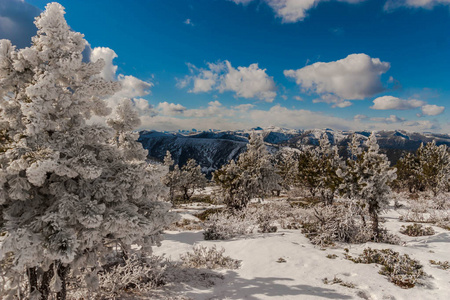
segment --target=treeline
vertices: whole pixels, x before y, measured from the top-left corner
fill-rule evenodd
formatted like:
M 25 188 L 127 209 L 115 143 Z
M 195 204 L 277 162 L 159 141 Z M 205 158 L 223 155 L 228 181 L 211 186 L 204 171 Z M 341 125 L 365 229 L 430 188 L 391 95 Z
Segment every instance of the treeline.
M 262 198 L 292 189 L 304 190 L 313 198 L 328 206 L 333 205 L 337 196 L 357 207 L 364 224 L 367 215 L 370 220 L 374 236 L 379 235 L 379 212 L 387 206 L 392 197 L 392 190 L 414 192 L 429 191 L 436 195 L 449 190 L 450 157 L 448 148 L 444 145 L 438 146 L 433 142 L 423 145 L 414 153 L 406 152 L 398 161 L 395 166 L 391 166 L 385 154 L 381 153 L 374 133 L 365 141 L 355 134 L 348 145 L 346 155 L 340 155 L 338 147 L 331 144 L 326 133 L 321 136 L 318 146 L 306 146 L 301 149 L 285 148 L 273 155 L 268 153 L 261 135 L 251 133 L 247 149 L 236 161 L 232 160 L 213 173 L 213 183 L 219 187 L 218 200 L 222 201 L 231 210 L 243 210 L 253 198 Z M 206 181 L 198 166 L 192 161 L 179 169 L 167 155 L 166 160 L 170 161 L 173 170 L 166 176 L 166 182 L 171 189 L 180 191 L 186 201 L 196 188 L 205 187 Z

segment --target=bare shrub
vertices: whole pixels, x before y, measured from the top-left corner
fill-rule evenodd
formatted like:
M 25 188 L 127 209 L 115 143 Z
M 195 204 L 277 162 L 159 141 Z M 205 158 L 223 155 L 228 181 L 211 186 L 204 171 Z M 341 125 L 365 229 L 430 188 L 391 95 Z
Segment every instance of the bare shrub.
M 423 227 L 421 224 L 415 223 L 414 224 L 405 226 L 403 225 L 401 226 L 400 233 L 410 236 L 426 236 L 435 234 L 434 228 L 430 227 Z
M 350 288 L 354 288 L 356 287 L 355 284 L 354 284 L 350 282 L 346 282 L 339 278 L 340 277 L 334 276 L 333 280 L 332 278 L 331 280 L 326 277 L 322 279 L 322 282 L 325 284 L 329 285 L 338 284 L 342 286 Z
M 412 288 L 424 278 L 428 275 L 423 270 L 423 266 L 416 260 L 412 259 L 406 254 L 402 255 L 390 249 L 376 250 L 378 249 L 365 248 L 362 254 L 355 258 L 345 253 L 346 258 L 356 263 L 370 264 L 373 263 L 382 265 L 379 273 L 388 277 L 389 281 L 403 288 Z
M 225 240 L 233 238 L 238 236 L 247 235 L 253 233 L 256 227 L 257 222 L 255 214 L 251 210 L 250 208 L 244 208 L 246 209 L 231 211 L 225 211 L 214 214 L 210 216 L 208 220 L 204 224 L 204 233 L 203 233 L 205 240 Z
M 217 249 L 215 245 L 210 248 L 205 246 L 197 245 L 194 248 L 192 253 L 189 252 L 180 256 L 184 266 L 196 268 L 217 269 L 237 269 L 241 266 L 241 261 L 233 259 L 228 256 L 224 256 L 225 249 L 223 248 Z
M 436 267 L 443 270 L 447 270 L 450 269 L 450 265 L 449 261 L 442 261 L 444 262 L 440 261 L 430 260 L 430 264 L 438 266 Z
M 364 219 L 364 215 L 358 210 L 356 206 L 352 206 L 345 203 L 335 203 L 338 205 L 326 206 L 318 206 L 309 210 L 309 215 L 303 221 L 302 231 L 311 241 L 314 245 L 327 246 L 332 245 L 336 242 L 355 243 L 363 243 L 368 241 L 385 242 L 397 245 L 400 241 L 397 237 L 389 233 L 384 229 L 380 230 L 377 237 L 374 236 L 371 228 Z

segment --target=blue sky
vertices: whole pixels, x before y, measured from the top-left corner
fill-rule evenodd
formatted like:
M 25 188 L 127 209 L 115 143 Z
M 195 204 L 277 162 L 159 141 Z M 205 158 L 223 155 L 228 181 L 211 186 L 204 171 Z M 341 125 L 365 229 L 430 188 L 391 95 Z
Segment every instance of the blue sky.
M 90 60 L 102 58 L 107 62 L 103 75 L 107 78 L 122 81 L 125 90 L 108 100 L 113 107 L 121 96 L 134 98 L 143 120 L 142 128 L 162 130 L 191 129 L 245 129 L 257 126 L 276 126 L 293 128 L 376 129 L 403 129 L 413 131 L 450 132 L 447 103 L 450 97 L 450 0 L 169 0 L 145 0 L 123 1 L 119 0 L 71 1 L 59 1 L 66 9 L 66 20 L 73 30 L 83 33 L 90 46 Z M 43 10 L 48 1 L 40 0 L 3 0 L 0 4 L 0 38 L 8 38 L 20 47 L 27 47 L 34 30 L 33 17 Z

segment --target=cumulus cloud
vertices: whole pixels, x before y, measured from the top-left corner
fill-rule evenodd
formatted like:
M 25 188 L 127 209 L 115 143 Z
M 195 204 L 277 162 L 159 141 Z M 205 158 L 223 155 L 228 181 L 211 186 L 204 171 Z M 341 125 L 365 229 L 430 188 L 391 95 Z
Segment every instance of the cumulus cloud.
M 191 64 L 187 64 L 191 73 L 182 79 L 177 79 L 177 87 L 182 88 L 193 86 L 188 92 L 195 93 L 218 91 L 221 93 L 228 91 L 234 92 L 236 97 L 245 98 L 255 98 L 269 102 L 272 102 L 276 96 L 276 86 L 272 76 L 267 76 L 266 69 L 260 69 L 257 63 L 252 64 L 248 67 L 240 67 L 234 68 L 229 61 L 225 61 L 216 63 L 208 63 L 208 69 L 198 68 Z
M 246 112 L 255 107 L 255 105 L 251 104 L 240 104 L 242 105 L 233 106 L 232 108 L 236 110 Z
M 384 8 L 389 11 L 400 7 L 420 8 L 431 9 L 435 7 L 435 6 L 442 5 L 450 5 L 450 0 L 388 0 L 385 4 Z
M 358 122 L 360 121 L 367 120 L 368 118 L 368 116 L 366 115 L 360 114 L 358 114 L 354 116 L 354 120 Z
M 382 122 L 390 124 L 391 123 L 397 123 L 405 121 L 405 119 L 403 118 L 401 118 L 395 115 L 390 115 L 390 116 L 385 118 L 383 117 L 375 117 L 370 119 L 373 121 Z
M 281 18 L 283 23 L 293 23 L 304 20 L 307 15 L 307 11 L 317 6 L 321 2 L 327 2 L 331 0 L 261 0 L 271 7 L 279 18 Z M 241 4 L 246 5 L 254 0 L 229 0 L 237 4 Z M 367 0 L 334 0 L 340 2 L 353 3 L 357 3 L 362 2 Z
M 426 102 L 419 100 L 414 99 L 406 100 L 391 96 L 383 96 L 377 98 L 373 100 L 374 105 L 370 107 L 371 109 L 378 110 L 405 110 L 414 109 L 420 107 L 421 107 L 426 104 Z
M 319 102 L 334 103 L 336 107 L 350 106 L 345 100 L 355 100 L 367 98 L 384 90 L 380 78 L 380 76 L 388 71 L 390 67 L 389 62 L 383 62 L 378 58 L 372 58 L 365 54 L 352 54 L 343 59 L 326 63 L 324 62 L 318 62 L 307 66 L 297 70 L 285 70 L 284 75 L 295 80 L 303 92 L 311 92 L 320 95 L 320 99 L 316 99 L 315 102 Z
M 423 115 L 430 116 L 436 116 L 441 114 L 444 112 L 445 108 L 444 106 L 430 105 L 425 105 L 421 107 L 422 113 Z
M 184 22 L 184 24 L 194 26 L 194 24 L 191 19 L 186 19 Z
M 138 112 L 142 116 L 146 115 L 148 116 L 152 116 L 156 115 L 156 111 L 148 102 L 148 101 L 142 98 L 150 93 L 150 88 L 154 85 L 150 82 L 145 81 L 130 75 L 116 74 L 117 70 L 117 66 L 112 61 L 118 56 L 112 49 L 104 47 L 98 47 L 90 50 L 90 61 L 96 61 L 99 59 L 103 59 L 105 63 L 104 67 L 99 75 L 106 80 L 111 81 L 118 81 L 121 83 L 122 89 L 112 96 L 106 99 L 105 100 L 110 108 L 113 109 L 120 103 L 123 98 L 130 98 Z M 104 122 L 103 118 L 95 117 L 92 121 L 99 122 Z
M 100 74 L 104 79 L 109 80 L 111 81 L 115 79 L 117 68 L 118 67 L 113 64 L 113 59 L 118 57 L 114 50 L 111 49 L 106 47 L 97 47 L 93 49 L 92 49 L 90 53 L 90 60 L 92 61 L 96 61 L 99 59 L 103 59 L 105 64 L 104 68 Z
M 421 120 L 417 121 L 409 121 L 394 115 L 384 118 L 370 118 L 364 115 L 356 115 L 353 119 L 340 117 L 315 111 L 300 109 L 292 109 L 279 105 L 281 104 L 274 105 L 268 109 L 261 109 L 257 108 L 252 104 L 246 104 L 235 106 L 227 106 L 217 101 L 210 101 L 207 106 L 193 109 L 187 109 L 181 110 L 174 114 L 170 109 L 167 115 L 160 107 L 164 106 L 169 107 L 174 107 L 178 104 L 164 103 L 157 106 L 159 114 L 153 117 L 147 116 L 142 116 L 143 123 L 141 129 L 170 130 L 188 129 L 195 128 L 199 130 L 217 129 L 224 130 L 233 130 L 249 128 L 259 126 L 266 127 L 273 126 L 291 128 L 307 129 L 320 128 L 331 128 L 339 130 L 380 130 L 407 129 L 413 131 L 427 131 L 432 130 L 436 131 L 440 129 L 440 124 L 436 121 Z
M 41 13 L 40 9 L 22 0 L 0 0 L 0 39 L 7 39 L 11 40 L 12 44 L 17 46 L 19 48 L 27 47 L 31 45 L 31 37 L 36 35 L 37 29 L 34 24 L 34 18 Z
M 180 104 L 177 104 L 165 102 L 162 102 L 158 104 L 157 109 L 161 111 L 162 114 L 170 116 L 182 114 L 185 110 L 186 112 L 186 108 Z

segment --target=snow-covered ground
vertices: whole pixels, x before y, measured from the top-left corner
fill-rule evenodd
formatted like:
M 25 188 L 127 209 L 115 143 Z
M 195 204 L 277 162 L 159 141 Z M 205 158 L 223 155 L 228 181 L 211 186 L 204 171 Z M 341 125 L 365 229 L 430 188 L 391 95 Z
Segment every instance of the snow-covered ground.
M 431 236 L 411 237 L 399 233 L 400 226 L 406 224 L 398 220 L 399 212 L 392 209 L 383 215 L 386 221 L 384 225 L 389 231 L 401 237 L 403 245 L 393 245 L 377 243 L 353 244 L 341 244 L 334 247 L 324 249 L 314 245 L 298 230 L 280 230 L 275 233 L 261 234 L 224 241 L 205 241 L 201 231 L 167 231 L 161 247 L 153 249 L 156 255 L 164 255 L 178 261 L 180 254 L 191 251 L 196 243 L 209 247 L 216 245 L 225 249 L 225 255 L 242 261 L 241 268 L 236 270 L 213 271 L 225 276 L 223 280 L 218 279 L 211 287 L 193 287 L 188 285 L 168 286 L 171 291 L 190 299 L 381 299 L 418 299 L 443 300 L 450 299 L 450 270 L 442 270 L 430 264 L 429 260 L 442 261 L 450 261 L 450 231 L 434 226 L 435 234 Z M 429 277 L 422 284 L 410 289 L 403 289 L 388 281 L 386 277 L 378 273 L 381 267 L 374 264 L 357 264 L 344 258 L 344 248 L 349 248 L 349 255 L 356 256 L 368 247 L 375 249 L 384 249 L 388 248 L 420 261 Z M 345 285 L 354 285 L 353 289 L 339 284 L 324 284 L 324 277 L 331 283 L 335 277 L 342 280 Z M 333 259 L 326 257 L 334 255 L 338 256 Z

